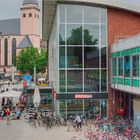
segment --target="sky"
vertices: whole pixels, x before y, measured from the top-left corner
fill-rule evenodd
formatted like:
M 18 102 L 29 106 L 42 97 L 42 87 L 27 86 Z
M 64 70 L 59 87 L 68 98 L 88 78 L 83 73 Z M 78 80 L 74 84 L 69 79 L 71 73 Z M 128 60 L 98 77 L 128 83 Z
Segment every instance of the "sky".
M 19 18 L 20 16 L 20 9 L 22 6 L 23 0 L 0 0 L 0 20 L 5 19 L 12 19 Z M 38 0 L 39 4 L 39 6 L 42 12 L 42 0 Z M 40 19 L 41 21 L 41 26 L 42 24 L 42 19 Z M 42 35 L 42 30 L 40 30 L 41 32 Z

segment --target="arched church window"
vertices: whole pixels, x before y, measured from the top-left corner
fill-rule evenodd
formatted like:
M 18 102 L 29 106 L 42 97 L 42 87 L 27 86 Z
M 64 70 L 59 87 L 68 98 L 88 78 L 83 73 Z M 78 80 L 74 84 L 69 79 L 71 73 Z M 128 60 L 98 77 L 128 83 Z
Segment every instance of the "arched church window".
M 9 39 L 5 38 L 4 45 L 4 61 L 6 63 L 4 63 L 6 67 L 8 64 L 8 40 Z
M 32 17 L 32 13 L 29 13 L 29 17 Z
M 24 12 L 23 17 L 26 17 L 26 14 Z
M 12 63 L 15 67 L 16 63 L 16 39 L 14 37 L 12 40 Z

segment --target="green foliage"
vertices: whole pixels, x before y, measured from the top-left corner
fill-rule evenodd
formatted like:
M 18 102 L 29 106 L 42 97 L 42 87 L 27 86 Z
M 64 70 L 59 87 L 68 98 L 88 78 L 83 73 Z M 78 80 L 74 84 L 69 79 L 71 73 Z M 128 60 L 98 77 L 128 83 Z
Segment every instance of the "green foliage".
M 69 45 L 82 45 L 82 25 L 81 27 L 73 29 L 72 28 L 71 35 L 71 36 L 67 38 L 67 41 Z M 88 29 L 84 29 L 84 44 L 87 45 L 97 45 L 98 41 L 98 40 L 96 37 L 95 40 L 91 34 L 90 36 L 90 31 Z
M 37 48 L 29 47 L 28 47 L 20 51 L 19 55 L 17 57 L 17 68 L 22 74 L 26 74 L 24 73 L 29 72 L 32 76 L 34 72 L 34 66 L 36 66 L 36 69 L 37 73 L 42 72 L 44 72 L 46 68 L 47 64 L 47 57 L 46 53 L 47 54 L 45 50 L 41 50 L 40 54 Z

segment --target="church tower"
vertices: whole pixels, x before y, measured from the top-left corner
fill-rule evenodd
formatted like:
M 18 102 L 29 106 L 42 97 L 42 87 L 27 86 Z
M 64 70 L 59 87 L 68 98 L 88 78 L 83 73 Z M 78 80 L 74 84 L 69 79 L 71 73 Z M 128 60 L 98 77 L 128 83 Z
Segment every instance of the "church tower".
M 38 2 L 37 0 L 24 0 L 23 3 L 22 8 L 20 10 L 20 35 L 28 35 L 34 47 L 40 47 L 40 11 L 39 7 Z

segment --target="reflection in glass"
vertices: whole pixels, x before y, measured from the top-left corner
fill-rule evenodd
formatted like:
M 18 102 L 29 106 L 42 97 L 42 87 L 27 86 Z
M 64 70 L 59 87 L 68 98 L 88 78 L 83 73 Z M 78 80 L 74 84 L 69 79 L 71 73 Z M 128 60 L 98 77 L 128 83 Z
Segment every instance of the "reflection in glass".
M 62 117 L 66 117 L 66 100 L 60 100 L 60 114 Z
M 82 6 L 76 5 L 67 5 L 67 23 L 82 23 Z
M 138 77 L 139 77 L 139 55 L 135 55 L 134 57 L 133 55 L 132 62 L 132 66 L 133 72 L 133 76 Z
M 81 68 L 82 66 L 82 47 L 68 47 L 67 50 L 67 67 L 70 68 Z
M 61 45 L 65 45 L 65 24 L 61 24 L 59 30 L 59 44 Z
M 106 23 L 107 21 L 107 10 L 102 8 L 100 8 L 100 13 L 101 17 L 100 22 L 102 23 Z
M 78 115 L 83 114 L 83 100 L 67 100 L 67 109 L 68 117 L 71 116 L 75 115 L 74 116 L 76 115 L 74 114 L 80 114 Z
M 98 45 L 99 41 L 99 25 L 86 25 L 88 24 L 84 25 L 84 44 L 87 45 Z
M 65 79 L 66 81 L 65 76 L 65 70 L 61 70 L 60 73 L 60 77 L 59 75 L 60 79 L 60 92 L 65 92 L 66 87 L 65 84 Z
M 83 88 L 82 80 L 83 81 L 82 75 L 82 71 L 80 70 L 68 70 L 67 73 L 67 91 L 70 92 L 82 92 L 83 90 L 82 91 Z
M 87 92 L 99 92 L 99 85 L 100 87 L 99 80 L 99 70 L 85 70 L 84 75 L 84 83 L 85 81 L 84 86 L 84 91 Z
M 130 61 L 130 56 L 125 56 L 124 59 L 124 71 L 125 77 L 130 77 L 130 66 L 131 68 Z
M 59 5 L 59 10 L 60 16 L 59 14 L 60 18 L 60 23 L 65 23 L 65 5 Z
M 100 115 L 100 100 L 84 100 L 85 108 L 85 114 L 86 118 L 93 119 L 94 119 L 98 116 Z
M 88 68 L 99 68 L 99 51 L 98 47 L 85 47 L 84 50 L 84 64 L 85 66 L 83 67 Z
M 59 55 L 60 53 L 59 60 L 59 67 L 61 68 L 65 68 L 65 47 L 60 47 L 60 50 Z
M 104 48 L 101 48 L 101 68 L 106 68 L 107 67 L 107 63 L 106 56 L 107 58 L 106 53 L 106 47 L 102 47 Z
M 121 58 L 118 58 L 118 74 L 119 76 L 123 76 L 123 57 L 119 57 Z
M 107 45 L 106 40 L 107 42 L 106 36 L 107 32 L 106 29 L 106 25 L 101 25 L 101 45 Z
M 107 100 L 101 100 L 101 115 L 102 119 L 103 117 L 107 117 Z
M 99 8 L 87 6 L 84 6 L 84 22 L 87 23 L 99 23 Z
M 117 59 L 116 58 L 112 58 L 112 76 L 117 76 Z
M 107 92 L 107 75 L 106 70 L 102 70 L 101 73 L 101 91 L 106 92 Z
M 67 27 L 67 44 L 70 45 L 82 45 L 82 25 L 74 24 L 68 24 Z

